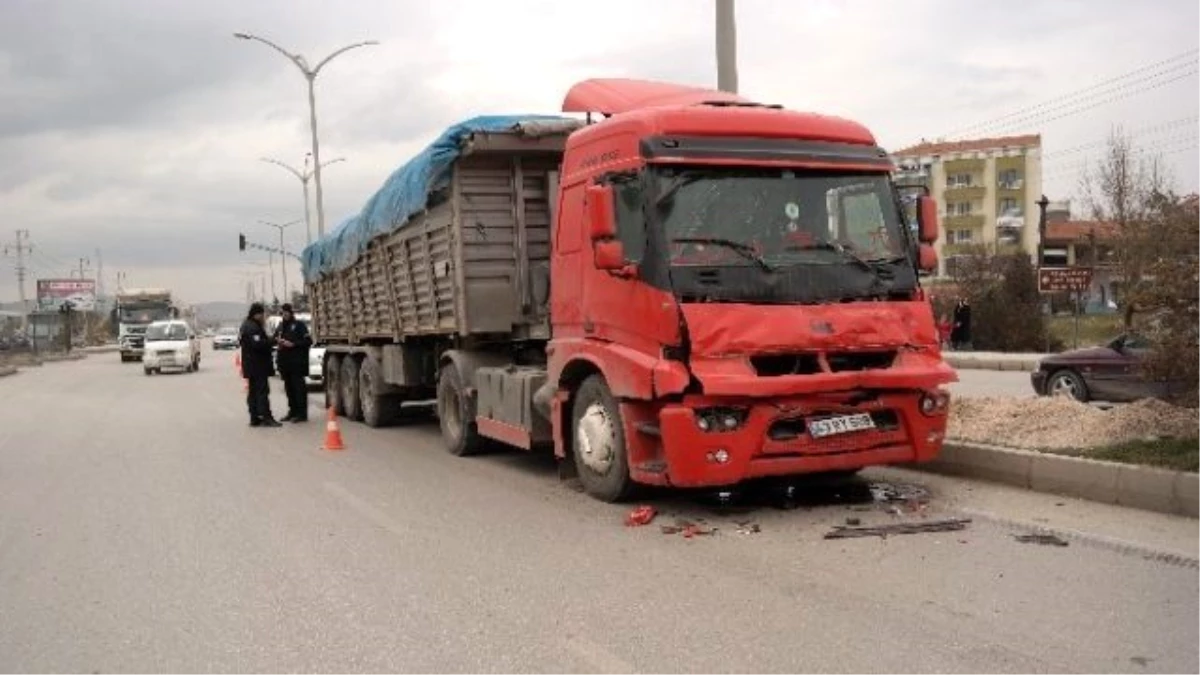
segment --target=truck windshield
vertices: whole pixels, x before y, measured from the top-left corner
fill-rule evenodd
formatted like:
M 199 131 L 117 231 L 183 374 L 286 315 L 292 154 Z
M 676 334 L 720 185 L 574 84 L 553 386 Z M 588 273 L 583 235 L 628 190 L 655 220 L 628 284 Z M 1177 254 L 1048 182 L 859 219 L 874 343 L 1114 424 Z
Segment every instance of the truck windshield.
M 703 264 L 747 264 L 747 256 L 738 252 L 738 247 L 756 252 L 762 260 L 774 266 L 820 261 L 846 263 L 859 259 L 869 261 L 886 260 L 903 256 L 905 248 L 897 212 L 887 176 L 782 171 L 706 169 L 681 171 L 664 177 L 658 203 L 660 219 L 669 245 L 672 265 Z
M 119 319 L 121 323 L 145 324 L 161 320 L 170 318 L 170 308 L 161 306 L 133 306 L 127 307 L 123 306 L 120 310 Z
M 658 168 L 646 182 L 626 181 L 618 191 L 618 226 L 623 232 L 631 214 L 626 205 L 643 186 L 647 189 L 648 240 L 656 240 L 658 252 L 647 273 L 654 277 L 660 264 L 670 270 L 667 283 L 686 300 L 777 303 L 805 303 L 911 294 L 917 285 L 916 272 L 908 254 L 911 245 L 887 174 L 734 167 Z
M 146 336 L 146 341 L 178 341 L 187 339 L 187 330 L 185 326 L 180 324 L 157 324 L 151 326 L 147 329 Z

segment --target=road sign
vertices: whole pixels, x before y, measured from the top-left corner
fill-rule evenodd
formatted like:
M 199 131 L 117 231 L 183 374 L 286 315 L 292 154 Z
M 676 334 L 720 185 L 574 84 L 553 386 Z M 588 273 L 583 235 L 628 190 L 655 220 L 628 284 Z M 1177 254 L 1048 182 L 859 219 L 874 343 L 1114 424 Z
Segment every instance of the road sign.
M 1039 291 L 1043 293 L 1062 292 L 1085 292 L 1090 288 L 1093 276 L 1093 270 L 1089 267 L 1061 267 L 1055 268 L 1043 267 L 1038 269 L 1038 281 Z

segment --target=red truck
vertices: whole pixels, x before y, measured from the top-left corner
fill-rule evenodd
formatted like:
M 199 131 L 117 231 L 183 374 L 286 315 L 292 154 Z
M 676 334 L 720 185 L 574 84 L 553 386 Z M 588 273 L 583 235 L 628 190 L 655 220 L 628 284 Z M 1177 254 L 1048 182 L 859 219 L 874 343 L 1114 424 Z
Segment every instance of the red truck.
M 324 345 L 328 403 L 341 414 L 378 426 L 395 420 L 406 403 L 434 397 L 446 446 L 455 455 L 470 455 L 496 442 L 529 450 L 550 449 L 593 497 L 611 502 L 625 499 L 639 486 L 729 486 L 751 478 L 859 470 L 865 466 L 931 460 L 943 444 L 953 370 L 942 360 L 937 329 L 918 274 L 936 266 L 937 211 L 930 196 L 918 197 L 917 223 L 905 223 L 887 155 L 865 127 L 850 121 L 758 104 L 729 93 L 637 80 L 586 80 L 571 88 L 562 112 L 587 114 L 587 122 L 564 117 L 487 117 L 461 123 L 395 173 L 360 213 L 305 251 L 304 268 L 318 341 Z

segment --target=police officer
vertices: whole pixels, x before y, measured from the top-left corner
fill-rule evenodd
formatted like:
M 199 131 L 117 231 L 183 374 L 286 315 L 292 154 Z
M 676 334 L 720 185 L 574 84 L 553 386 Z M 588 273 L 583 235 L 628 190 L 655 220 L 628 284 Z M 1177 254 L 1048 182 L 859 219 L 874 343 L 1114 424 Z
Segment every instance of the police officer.
M 283 426 L 274 419 L 270 408 L 269 393 L 269 378 L 274 373 L 273 360 L 273 339 L 267 335 L 265 328 L 265 309 L 262 303 L 251 304 L 247 318 L 241 326 L 239 336 L 243 377 L 248 380 L 247 405 L 250 417 L 250 427 L 278 427 Z
M 307 420 L 308 399 L 306 381 L 310 348 L 312 344 L 311 336 L 305 324 L 295 318 L 292 305 L 284 303 L 281 308 L 282 320 L 276 330 L 275 336 L 278 352 L 277 363 L 288 400 L 289 413 L 282 421 L 303 422 Z

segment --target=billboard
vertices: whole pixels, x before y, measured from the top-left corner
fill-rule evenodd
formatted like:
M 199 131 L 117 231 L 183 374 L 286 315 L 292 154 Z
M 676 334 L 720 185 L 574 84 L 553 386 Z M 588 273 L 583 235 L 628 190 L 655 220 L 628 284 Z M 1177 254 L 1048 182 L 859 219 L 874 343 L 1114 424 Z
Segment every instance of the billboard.
M 91 279 L 38 279 L 37 284 L 37 305 L 39 310 L 57 310 L 66 302 L 70 301 L 77 311 L 94 311 L 96 302 L 96 281 Z

